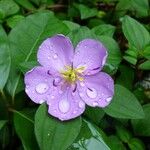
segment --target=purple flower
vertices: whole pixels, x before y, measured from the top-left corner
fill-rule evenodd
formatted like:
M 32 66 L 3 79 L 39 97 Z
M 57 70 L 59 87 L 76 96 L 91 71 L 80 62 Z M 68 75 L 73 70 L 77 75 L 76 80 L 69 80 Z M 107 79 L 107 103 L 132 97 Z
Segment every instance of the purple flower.
M 59 34 L 47 39 L 43 42 L 39 48 L 37 56 L 38 57 L 38 61 L 41 65 L 34 68 L 30 71 L 26 73 L 25 78 L 26 92 L 29 97 L 36 103 L 40 103 L 46 102 L 48 105 L 48 113 L 62 120 L 68 120 L 76 117 L 80 115 L 84 112 L 85 108 L 85 104 L 94 107 L 105 107 L 109 104 L 112 99 L 114 92 L 114 83 L 111 77 L 107 74 L 103 72 L 100 72 L 105 64 L 107 56 L 107 52 L 105 47 L 99 41 L 91 39 L 85 39 L 78 44 L 75 51 L 69 38 Z

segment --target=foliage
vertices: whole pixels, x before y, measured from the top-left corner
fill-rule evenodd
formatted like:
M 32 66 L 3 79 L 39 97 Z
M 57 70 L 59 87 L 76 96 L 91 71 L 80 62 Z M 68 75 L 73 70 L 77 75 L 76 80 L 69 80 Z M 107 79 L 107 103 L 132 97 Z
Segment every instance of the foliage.
M 8 150 L 11 149 L 19 149 L 32 150 L 36 149 L 47 150 L 100 150 L 143 150 L 150 149 L 150 82 L 150 28 L 149 24 L 150 10 L 148 0 L 71 0 L 0 0 L 0 149 Z M 91 38 L 99 40 L 104 44 L 108 51 L 108 58 L 103 70 L 111 75 L 115 82 L 115 94 L 112 103 L 104 109 L 87 107 L 86 110 L 82 116 L 66 122 L 61 122 L 47 114 L 47 108 L 45 104 L 39 106 L 31 102 L 25 93 L 24 88 L 24 73 L 38 64 L 36 59 L 37 49 L 43 40 L 59 33 L 63 34 L 71 38 L 74 46 L 81 40 L 87 38 Z

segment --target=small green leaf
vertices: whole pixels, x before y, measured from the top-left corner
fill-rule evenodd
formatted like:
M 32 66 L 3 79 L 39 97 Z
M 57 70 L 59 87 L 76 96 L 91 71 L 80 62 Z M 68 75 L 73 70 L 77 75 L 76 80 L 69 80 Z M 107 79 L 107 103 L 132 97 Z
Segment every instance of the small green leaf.
M 0 24 L 0 91 L 3 90 L 4 87 L 7 81 L 9 74 L 11 62 L 10 52 L 8 40 L 7 36 L 4 30 Z
M 134 95 L 128 90 L 124 87 L 120 85 L 117 85 L 116 83 L 115 88 L 115 94 L 112 101 L 109 106 L 105 108 L 104 111 L 109 115 L 113 117 L 119 118 L 134 119 L 139 119 L 144 118 L 144 113 L 142 107 Z
M 148 45 L 150 42 L 150 35 L 148 31 L 144 28 L 144 26 L 134 19 L 128 16 L 125 16 L 122 21 L 122 26 L 123 32 L 128 41 L 130 45 L 130 47 L 134 47 L 138 50 L 143 50 L 147 44 Z
M 118 137 L 125 143 L 129 143 L 128 142 L 131 138 L 132 136 L 130 132 L 124 127 L 120 125 L 116 126 L 116 129 Z
M 67 25 L 67 26 L 71 31 L 76 29 L 80 28 L 80 25 L 76 23 L 70 21 L 64 20 L 63 23 Z
M 126 150 L 125 146 L 123 144 L 117 136 L 113 135 L 109 137 L 108 136 L 109 143 L 111 150 Z
M 44 104 L 40 106 L 36 113 L 35 118 L 35 132 L 38 143 L 40 147 L 40 149 L 45 150 L 64 150 L 70 146 L 78 135 L 80 131 L 81 125 L 81 118 L 79 118 L 68 121 L 63 122 L 56 119 L 50 116 L 47 111 L 47 106 Z
M 111 25 L 107 24 L 103 24 L 98 26 L 97 26 L 93 28 L 92 27 L 92 32 L 93 32 L 97 35 L 101 35 L 99 36 L 103 35 L 112 37 L 115 31 L 115 27 Z
M 12 0 L 1 0 L 0 3 L 0 20 L 2 17 L 2 19 L 8 16 L 15 14 L 19 11 L 19 6 Z
M 137 61 L 137 59 L 131 56 L 124 56 L 123 58 L 130 63 L 134 65 L 136 65 Z
M 0 130 L 4 127 L 7 122 L 7 120 L 0 120 Z
M 139 68 L 143 70 L 150 70 L 150 60 L 145 61 L 144 63 L 140 64 Z
M 90 8 L 85 5 L 81 4 L 77 5 L 76 4 L 76 8 L 78 8 L 80 12 L 81 16 L 81 19 L 85 19 L 96 16 L 98 14 L 98 10 L 95 8 Z
M 145 146 L 143 142 L 139 139 L 135 138 L 134 138 L 130 140 L 128 144 L 128 145 L 130 149 L 131 150 L 145 150 Z
M 150 136 L 150 114 L 149 116 L 150 112 L 150 104 L 147 104 L 143 106 L 143 109 L 145 113 L 145 118 L 136 120 L 132 120 L 132 124 L 134 131 L 136 135 L 146 136 Z
M 34 131 L 34 122 L 32 118 L 34 111 L 28 109 L 26 110 L 18 112 L 20 111 L 14 111 L 14 124 L 16 132 L 19 137 L 20 138 L 24 148 L 24 150 L 31 150 L 35 149 L 38 150 L 38 146 L 35 138 Z
M 24 16 L 20 15 L 17 15 L 13 16 L 7 19 L 7 24 L 10 28 L 14 28 L 23 18 L 24 20 Z

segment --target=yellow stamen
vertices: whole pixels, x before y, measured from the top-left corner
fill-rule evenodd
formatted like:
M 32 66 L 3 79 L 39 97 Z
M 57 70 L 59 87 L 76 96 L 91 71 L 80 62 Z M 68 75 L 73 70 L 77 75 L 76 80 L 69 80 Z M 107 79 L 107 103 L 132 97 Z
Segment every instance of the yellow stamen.
M 78 80 L 81 81 L 85 80 L 84 79 L 82 76 L 83 71 L 84 73 L 85 67 L 81 67 L 74 69 L 70 66 L 65 66 L 66 70 L 62 71 L 61 73 L 64 79 L 69 82 L 72 83 L 73 83 Z

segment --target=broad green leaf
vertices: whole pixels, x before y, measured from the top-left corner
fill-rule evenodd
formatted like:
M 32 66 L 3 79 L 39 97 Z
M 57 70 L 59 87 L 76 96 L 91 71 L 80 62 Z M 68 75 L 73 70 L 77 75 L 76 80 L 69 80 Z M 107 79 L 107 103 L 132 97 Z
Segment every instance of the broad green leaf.
M 150 114 L 149 116 L 150 112 L 150 104 L 147 104 L 143 106 L 143 109 L 145 113 L 145 118 L 136 120 L 132 120 L 132 124 L 134 131 L 136 135 L 146 136 L 150 136 Z
M 149 45 L 147 46 L 146 46 L 142 53 L 142 55 L 146 58 L 150 60 L 150 45 Z
M 35 149 L 38 150 L 38 146 L 35 138 L 34 131 L 34 122 L 32 118 L 34 111 L 27 109 L 28 110 L 20 111 L 14 111 L 14 124 L 16 132 L 19 137 L 20 138 L 23 145 L 24 150 L 31 150 Z
M 150 60 L 145 61 L 144 63 L 140 64 L 139 68 L 143 70 L 150 70 Z
M 47 111 L 48 107 L 44 104 L 40 106 L 36 113 L 35 118 L 35 132 L 37 140 L 41 150 L 64 150 L 70 146 L 79 134 L 81 126 L 81 118 L 74 119 L 69 121 L 65 121 L 63 122 L 56 119 L 50 116 Z
M 7 24 L 10 28 L 14 28 L 23 18 L 24 20 L 24 16 L 20 15 L 17 15 L 13 16 L 7 19 Z
M 85 113 L 84 113 L 86 116 L 87 117 L 91 120 L 96 124 L 98 125 L 101 121 L 101 120 L 104 116 L 105 112 L 104 113 L 103 109 L 97 107 L 95 108 L 91 107 L 87 107 Z
M 124 56 L 123 58 L 130 63 L 134 65 L 136 65 L 137 61 L 138 60 L 134 57 L 130 56 Z
M 3 90 L 4 87 L 7 81 L 10 69 L 11 61 L 10 52 L 8 40 L 7 36 L 3 28 L 2 27 L 1 25 L 0 28 L 0 91 Z
M 98 14 L 98 10 L 95 8 L 90 8 L 85 5 L 81 4 L 75 6 L 79 9 L 81 17 L 81 19 L 85 19 L 96 16 Z
M 76 29 L 80 28 L 80 25 L 76 23 L 70 21 L 64 20 L 63 23 L 66 24 L 67 27 L 72 31 Z
M 117 70 L 118 67 L 120 63 L 122 58 L 121 57 L 121 53 L 118 45 L 116 41 L 110 37 L 106 36 L 98 36 L 98 38 L 104 45 L 106 47 L 108 51 L 108 55 L 107 60 L 105 66 L 105 67 L 108 67 L 109 68 L 107 72 L 113 72 L 113 70 Z M 104 69 L 106 72 L 107 68 L 106 69 L 106 71 L 105 68 Z
M 89 121 L 83 120 L 82 125 L 82 127 L 79 135 L 75 141 L 68 150 L 110 150 L 110 149 L 106 144 L 104 141 L 102 136 L 103 136 L 101 131 L 95 126 L 91 123 Z
M 144 144 L 140 139 L 134 138 L 130 140 L 128 144 L 128 145 L 130 149 L 131 150 L 145 150 L 146 149 Z
M 129 90 L 124 87 L 120 85 L 117 85 L 116 83 L 115 88 L 115 93 L 112 101 L 109 106 L 107 106 L 104 110 L 107 114 L 111 116 L 116 118 L 133 119 L 139 119 L 144 118 L 144 113 L 142 107 L 136 98 Z
M 103 35 L 112 37 L 115 31 L 115 27 L 111 25 L 107 24 L 103 24 L 98 26 L 97 26 L 93 28 L 92 27 L 92 32 L 93 32 L 97 35 L 101 35 L 99 36 Z
M 15 0 L 16 4 L 17 3 L 24 8 L 28 10 L 34 10 L 35 9 L 34 5 L 29 1 L 31 0 Z
M 4 127 L 7 122 L 7 120 L 0 120 L 0 130 Z
M 38 48 L 41 43 L 47 38 L 52 36 L 55 34 L 61 33 L 66 34 L 69 30 L 65 24 L 64 24 L 56 18 L 54 17 L 53 13 L 47 12 L 40 12 L 29 16 L 21 21 L 16 27 L 12 29 L 9 35 L 9 39 L 12 44 L 11 45 L 11 49 L 12 61 L 11 71 L 9 77 L 9 81 L 7 85 L 7 89 L 13 98 L 14 97 L 16 93 L 22 90 L 23 90 L 23 82 L 21 82 L 21 78 L 18 67 L 18 64 L 25 62 L 36 61 L 36 57 Z
M 18 12 L 19 10 L 19 6 L 12 0 L 1 0 L 0 3 L 0 19 L 2 19 L 6 17 L 14 14 Z
M 144 26 L 134 19 L 128 16 L 125 16 L 122 21 L 122 26 L 123 32 L 129 43 L 130 47 L 134 47 L 138 50 L 143 50 L 145 46 L 149 44 L 150 42 L 150 35 L 148 31 L 144 28 Z
M 134 76 L 134 71 L 131 67 L 124 65 L 120 65 L 119 68 L 120 74 L 117 79 L 116 82 L 118 84 L 120 84 L 127 88 L 131 90 L 133 86 Z

